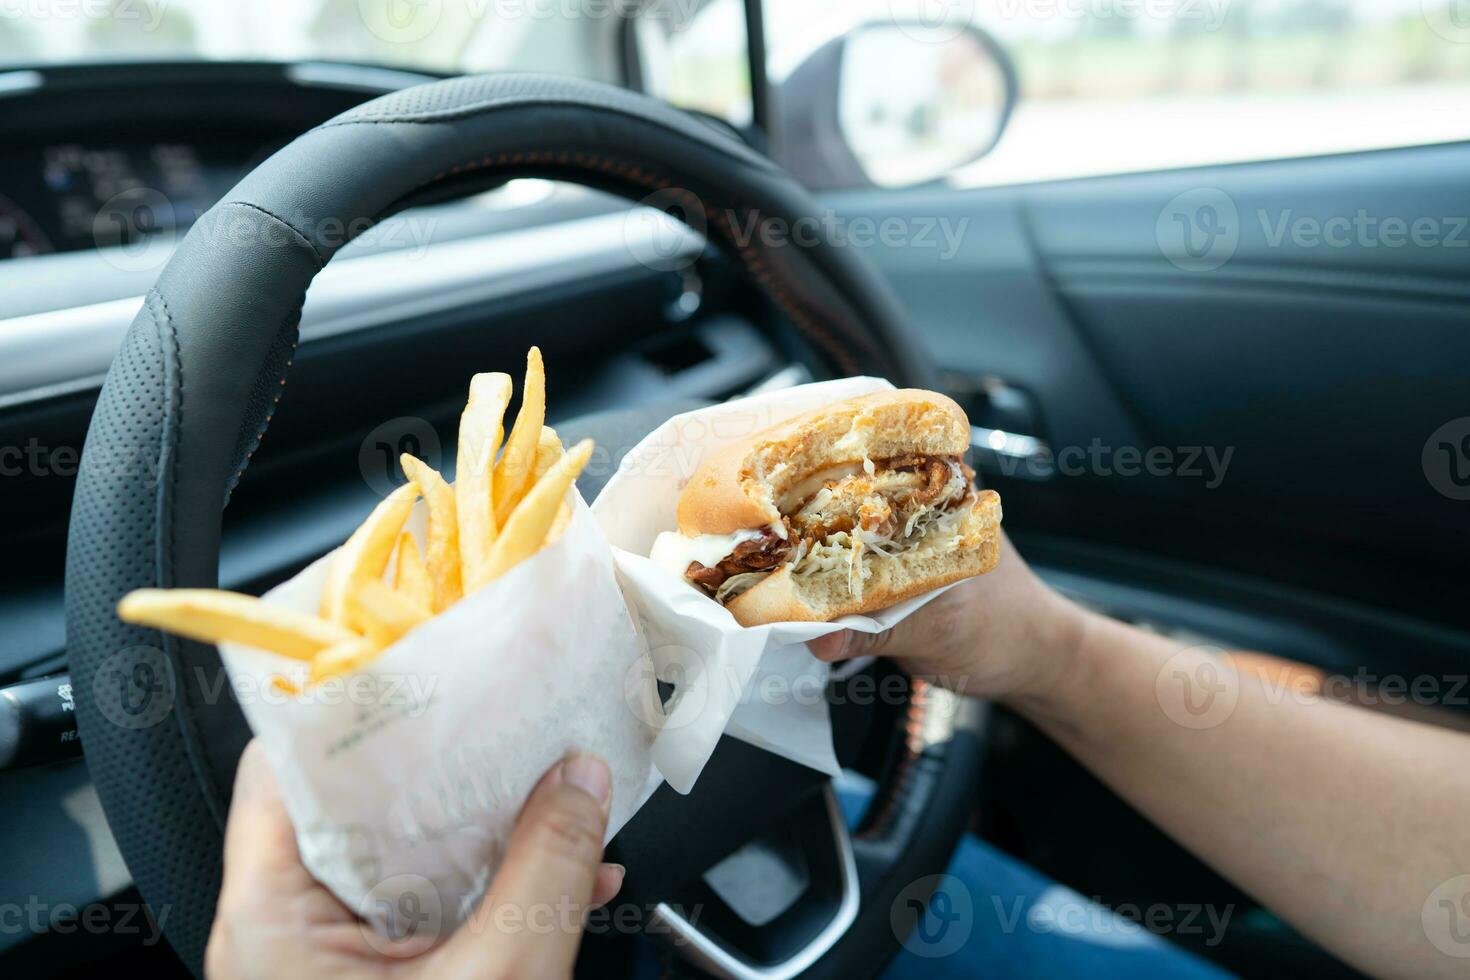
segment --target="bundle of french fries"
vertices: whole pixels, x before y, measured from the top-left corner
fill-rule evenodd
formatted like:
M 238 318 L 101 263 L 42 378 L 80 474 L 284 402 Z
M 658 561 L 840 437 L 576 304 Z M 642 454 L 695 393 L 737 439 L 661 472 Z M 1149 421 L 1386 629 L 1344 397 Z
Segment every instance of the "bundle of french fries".
M 207 589 L 139 589 L 123 597 L 117 608 L 122 620 L 209 643 L 234 642 L 308 663 L 307 685 L 358 670 L 421 623 L 483 587 L 558 538 L 572 518 L 566 494 L 592 454 L 593 442 L 585 439 L 566 452 L 555 430 L 545 424 L 545 375 L 540 351 L 529 349 L 520 409 L 508 436 L 504 432 L 505 413 L 512 395 L 512 377 L 501 372 L 474 375 L 460 424 L 454 485 L 420 459 L 406 453 L 399 460 L 408 481 L 383 500 L 337 552 L 329 569 L 318 615 L 303 614 L 241 593 Z M 428 517 L 423 550 L 406 526 L 420 496 L 425 500 Z M 295 684 L 278 676 L 276 686 L 287 693 L 301 693 Z

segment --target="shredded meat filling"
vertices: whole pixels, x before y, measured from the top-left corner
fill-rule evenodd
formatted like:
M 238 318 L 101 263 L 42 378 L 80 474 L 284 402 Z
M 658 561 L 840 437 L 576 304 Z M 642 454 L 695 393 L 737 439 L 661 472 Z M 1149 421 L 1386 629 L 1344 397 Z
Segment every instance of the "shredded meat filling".
M 861 473 L 825 482 L 822 489 L 793 513 L 792 524 L 801 538 L 810 542 L 823 540 L 833 534 L 860 527 L 863 531 L 881 536 L 890 534 L 917 510 L 949 507 L 963 499 L 963 495 L 953 494 L 954 499 L 944 498 L 952 491 L 955 474 L 964 472 L 967 487 L 971 473 L 957 457 L 911 455 L 874 462 L 873 473 Z
M 964 474 L 967 489 L 973 479 L 973 471 L 958 457 L 912 455 L 873 462 L 875 474 L 893 473 L 912 474 L 879 490 L 874 484 L 875 476 L 861 474 L 841 480 L 827 480 L 823 488 L 829 491 L 855 480 L 864 486 L 856 495 L 849 491 L 828 513 L 797 514 L 808 502 L 804 501 L 783 520 L 788 533 L 784 539 L 770 530 L 736 545 L 732 552 L 713 567 L 695 561 L 690 562 L 684 575 L 713 596 L 728 579 L 739 574 L 771 571 L 790 560 L 799 539 L 809 547 L 839 532 L 850 532 L 856 527 L 881 535 L 891 534 L 914 509 L 936 507 L 946 508 L 967 498 L 968 491 L 950 500 L 943 499 L 957 469 Z
M 928 466 L 926 475 L 928 484 L 916 494 L 916 499 L 921 503 L 932 504 L 938 501 L 943 494 L 953 475 L 952 465 L 944 461 L 934 460 Z
M 685 572 L 687 578 L 703 587 L 712 594 L 731 576 L 749 572 L 769 571 L 784 563 L 789 557 L 794 545 L 790 540 L 784 540 L 767 528 L 760 537 L 740 542 L 728 556 L 713 567 L 706 566 L 697 561 L 691 562 Z
M 967 484 L 972 483 L 974 478 L 974 470 L 957 457 L 944 457 L 913 455 L 890 460 L 881 465 L 897 470 L 907 470 L 922 473 L 926 484 L 913 495 L 918 503 L 931 504 L 939 497 L 950 480 L 953 467 L 958 467 L 963 474 Z

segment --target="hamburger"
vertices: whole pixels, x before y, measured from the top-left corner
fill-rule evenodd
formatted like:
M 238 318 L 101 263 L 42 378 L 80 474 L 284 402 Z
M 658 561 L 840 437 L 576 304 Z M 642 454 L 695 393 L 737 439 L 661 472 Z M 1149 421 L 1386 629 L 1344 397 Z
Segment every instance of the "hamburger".
M 878 392 L 811 411 L 722 448 L 703 461 L 682 492 L 677 505 L 678 531 L 659 534 L 650 557 L 724 605 L 744 627 L 779 621 L 827 621 L 847 614 L 870 612 L 993 568 L 998 560 L 1001 502 L 995 491 L 975 489 L 972 470 L 962 460 L 971 439 L 968 419 L 954 400 L 933 392 L 909 389 Z

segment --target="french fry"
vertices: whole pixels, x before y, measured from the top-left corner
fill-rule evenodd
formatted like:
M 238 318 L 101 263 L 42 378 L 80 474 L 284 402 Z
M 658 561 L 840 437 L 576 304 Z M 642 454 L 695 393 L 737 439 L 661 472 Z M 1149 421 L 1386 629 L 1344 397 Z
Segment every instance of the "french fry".
M 311 661 L 307 681 L 308 685 L 320 683 L 331 678 L 348 674 L 370 662 L 381 653 L 381 648 L 370 640 L 362 637 L 354 637 L 325 650 Z
M 382 500 L 336 553 L 323 586 L 319 618 L 241 594 L 214 590 L 136 590 L 118 604 L 121 619 L 205 642 L 242 644 L 308 663 L 306 684 L 278 674 L 269 680 L 274 690 L 296 697 L 307 686 L 358 670 L 414 628 L 565 534 L 574 516 L 565 496 L 593 452 L 592 440 L 584 440 L 567 452 L 554 429 L 545 424 L 545 373 L 539 349 L 529 349 L 522 406 L 507 438 L 504 415 L 512 395 L 512 379 L 504 373 L 475 374 L 462 418 L 457 449 L 457 482 L 452 488 L 437 471 L 408 453 L 399 459 L 409 482 Z M 428 506 L 428 526 L 423 549 L 405 526 L 420 495 Z M 391 586 L 383 580 L 396 546 L 397 556 Z
M 320 651 L 357 637 L 343 625 L 266 603 L 255 597 L 233 592 L 205 589 L 140 589 L 126 595 L 118 604 L 118 616 L 126 622 L 162 629 L 181 636 L 209 643 L 233 642 L 299 660 L 312 660 Z
M 365 580 L 381 578 L 419 493 L 415 485 L 410 483 L 396 489 L 380 503 L 337 553 L 328 572 L 322 596 L 322 616 L 342 626 L 349 626 L 347 600 L 356 585 Z
M 523 498 L 502 529 L 490 556 L 488 581 L 497 577 L 541 548 L 570 486 L 587 462 L 593 449 L 593 440 L 586 439 L 576 445 L 551 467 Z
M 543 425 L 538 443 L 534 468 L 532 483 L 539 480 L 554 463 L 564 455 L 564 448 L 558 435 L 552 427 Z
M 399 540 L 393 587 L 405 598 L 426 609 L 433 609 L 433 587 L 416 541 L 410 532 L 404 531 Z
M 419 606 L 380 581 L 370 579 L 359 584 L 349 600 L 349 607 L 354 622 L 371 641 L 380 647 L 387 647 L 433 614 L 427 606 Z
M 404 472 L 425 497 L 429 511 L 425 560 L 433 590 L 433 612 L 439 612 L 454 604 L 463 595 L 455 494 L 439 473 L 412 455 L 405 453 L 399 458 Z
M 277 675 L 270 678 L 270 685 L 273 690 L 289 697 L 299 697 L 303 690 L 297 685 L 282 675 Z
M 493 498 L 493 473 L 496 454 L 503 436 L 504 414 L 512 393 L 512 382 L 510 376 L 499 372 L 477 374 L 472 378 L 467 403 L 461 418 L 458 440 L 455 487 L 462 582 L 465 591 L 473 591 L 483 583 L 485 568 L 497 531 Z
M 569 525 L 572 518 L 572 509 L 564 500 L 559 507 L 555 517 L 547 533 L 543 547 L 548 547 L 557 541 Z
M 545 416 L 545 375 L 541 352 L 533 345 L 529 350 L 520 408 L 500 459 L 495 467 L 493 497 L 497 525 L 503 528 L 517 504 L 532 484 L 531 480 Z

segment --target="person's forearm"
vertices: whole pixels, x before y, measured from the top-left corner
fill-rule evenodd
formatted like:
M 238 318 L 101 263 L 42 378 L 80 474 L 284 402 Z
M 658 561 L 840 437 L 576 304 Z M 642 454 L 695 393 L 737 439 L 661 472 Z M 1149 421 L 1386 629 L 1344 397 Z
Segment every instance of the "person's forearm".
M 1470 736 L 1269 688 L 1250 674 L 1238 674 L 1205 651 L 1183 649 L 1168 640 L 1088 613 L 1080 646 L 1062 680 L 1046 693 L 1013 698 L 1011 703 L 1165 831 L 1303 932 L 1356 966 L 1377 975 L 1460 976 L 1470 967 L 1470 959 L 1452 957 L 1431 943 L 1425 927 L 1442 931 L 1439 944 L 1470 956 L 1470 939 L 1460 932 L 1470 908 L 1456 909 L 1465 891 L 1445 882 L 1470 873 Z

